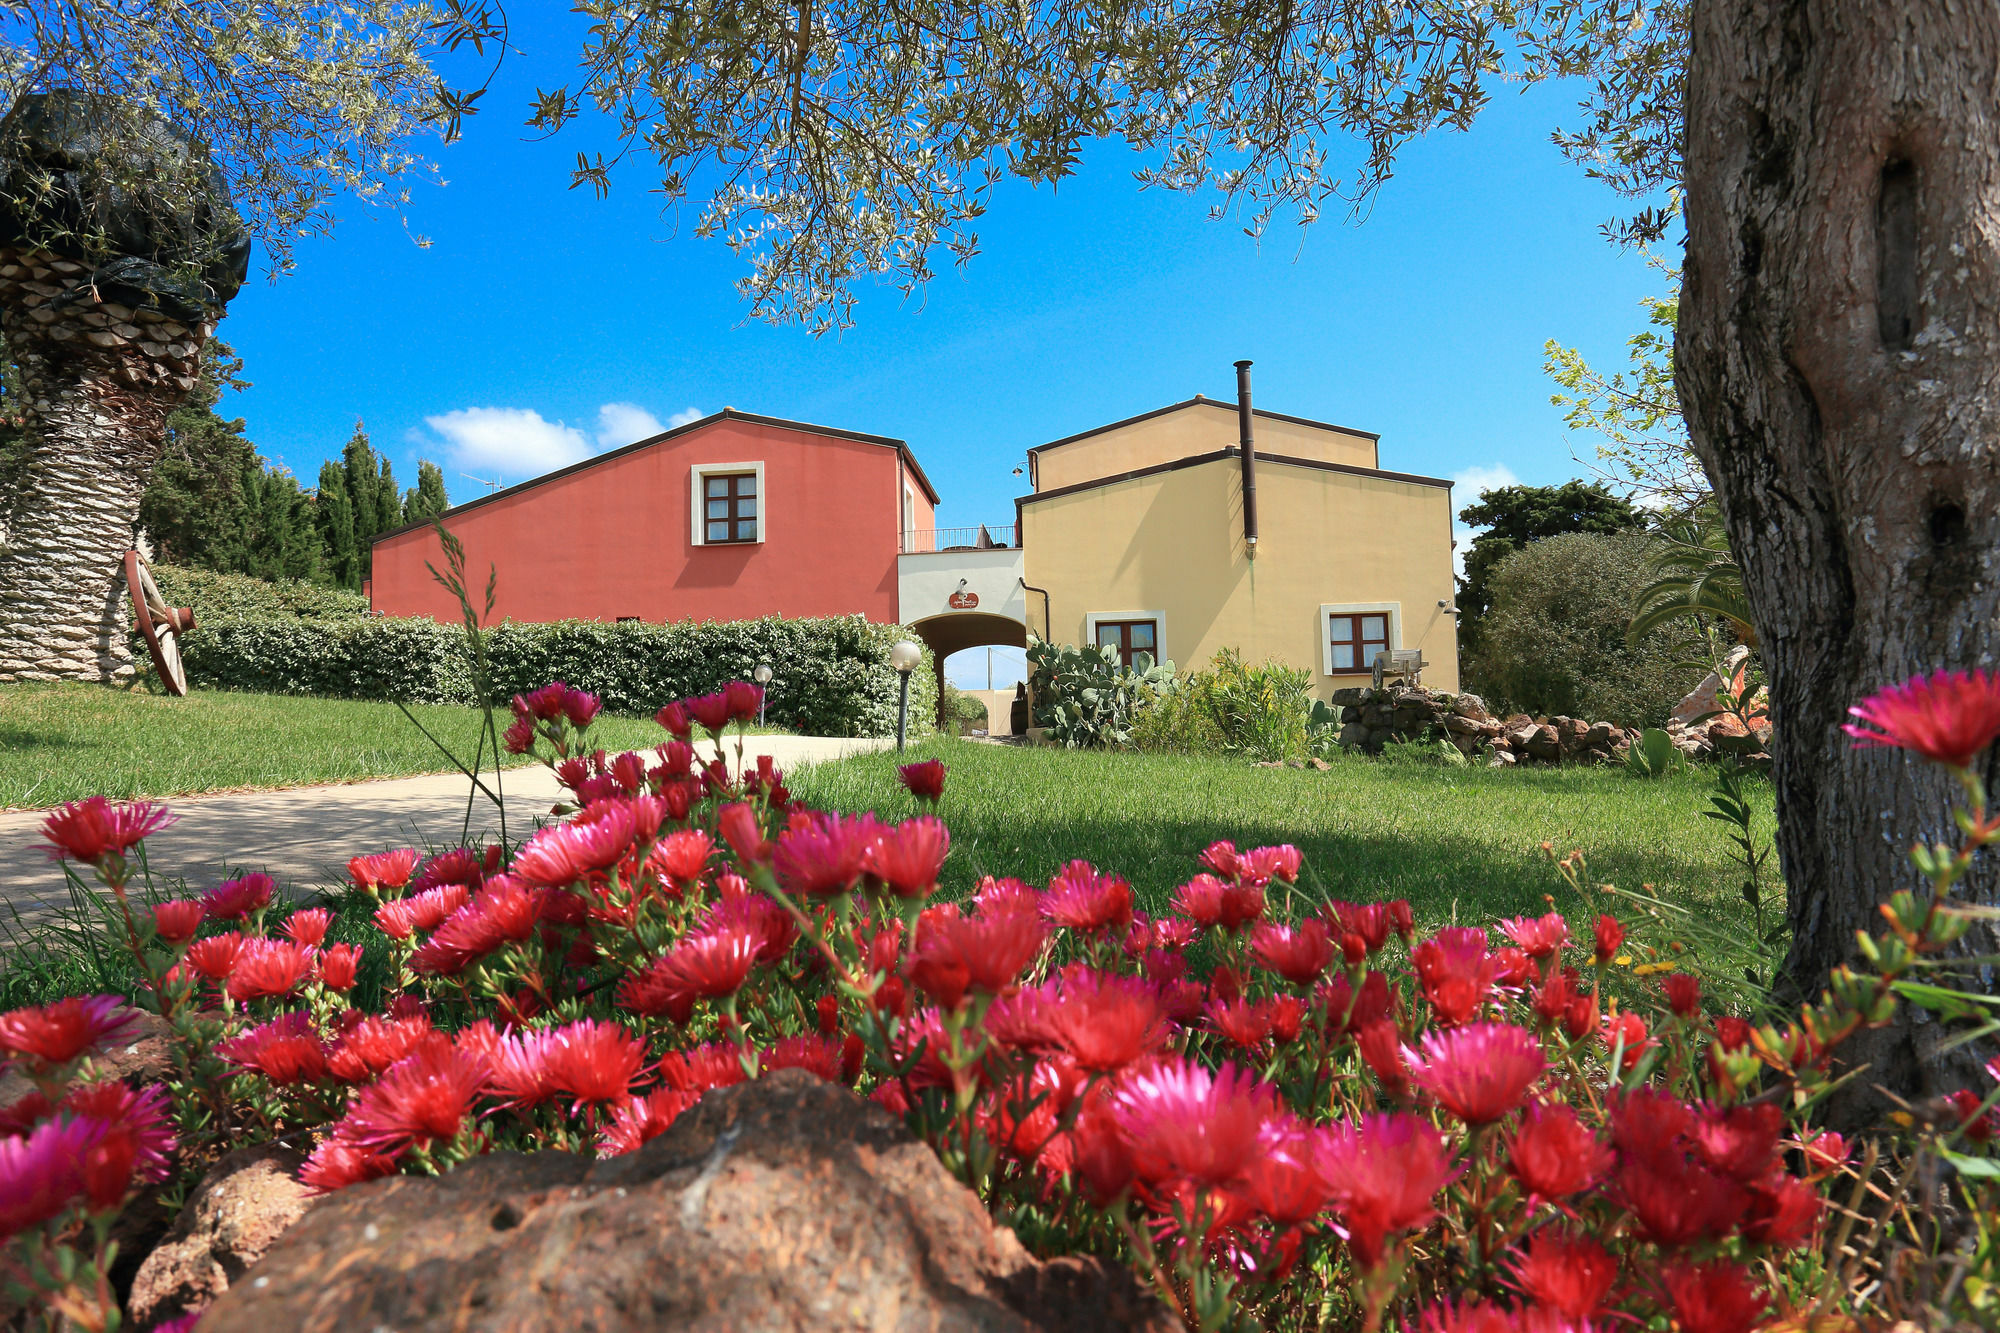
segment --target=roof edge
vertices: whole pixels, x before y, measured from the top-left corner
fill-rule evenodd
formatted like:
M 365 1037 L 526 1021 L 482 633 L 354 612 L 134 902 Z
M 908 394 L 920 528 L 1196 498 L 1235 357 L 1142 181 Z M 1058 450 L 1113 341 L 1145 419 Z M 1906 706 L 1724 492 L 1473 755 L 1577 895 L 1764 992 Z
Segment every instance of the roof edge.
M 942 501 L 905 440 L 753 413 L 726 407 L 720 411 L 617 448 L 590 457 L 452 507 L 435 516 L 436 521 L 483 506 L 582 471 L 633 452 L 672 440 L 725 419 L 895 448 L 935 506 Z M 370 541 L 370 546 L 432 524 L 432 519 L 402 525 L 375 535 Z
M 1233 445 L 1223 449 L 1189 456 L 1167 462 L 1049 490 L 1016 497 L 1017 514 L 1022 506 L 1044 499 L 1063 497 L 1102 487 L 1238 457 L 1241 450 Z M 1258 462 L 1359 476 L 1450 490 L 1454 483 L 1446 479 L 1259 452 L 1256 456 Z
M 1032 455 L 1194 406 L 1211 406 L 1232 412 L 1237 409 L 1233 401 L 1211 399 L 1198 393 L 1192 398 L 1106 424 L 1030 448 L 1027 452 Z M 1252 416 L 1304 425 L 1379 442 L 1379 433 L 1365 431 L 1315 419 L 1272 411 L 1253 406 Z

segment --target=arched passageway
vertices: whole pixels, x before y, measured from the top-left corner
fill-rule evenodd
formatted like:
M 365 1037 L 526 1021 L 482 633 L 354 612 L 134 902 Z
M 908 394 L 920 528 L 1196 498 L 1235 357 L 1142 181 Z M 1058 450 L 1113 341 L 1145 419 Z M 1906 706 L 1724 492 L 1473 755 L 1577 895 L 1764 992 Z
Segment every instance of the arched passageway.
M 954 653 L 970 648 L 989 646 L 1026 647 L 1027 629 L 1024 623 L 1011 617 L 975 611 L 953 611 L 911 622 L 908 627 L 931 649 L 941 708 L 944 695 L 944 670 L 946 659 Z M 989 700 L 989 718 L 994 711 Z

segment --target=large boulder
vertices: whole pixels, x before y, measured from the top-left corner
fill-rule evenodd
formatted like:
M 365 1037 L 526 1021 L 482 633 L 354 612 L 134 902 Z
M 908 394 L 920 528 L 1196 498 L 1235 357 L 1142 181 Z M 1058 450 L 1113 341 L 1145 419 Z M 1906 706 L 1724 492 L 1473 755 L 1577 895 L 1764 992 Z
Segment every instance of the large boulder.
M 201 1333 L 329 1333 L 359 1329 L 619 1333 L 626 1330 L 1148 1330 L 1165 1333 L 1179 1324 L 1125 1269 L 1090 1257 L 1037 1262 L 898 1120 L 847 1091 L 797 1069 L 710 1094 L 663 1135 L 632 1156 L 601 1161 L 561 1153 L 493 1154 L 437 1178 L 393 1177 L 349 1188 L 321 1202 L 203 1316 Z
M 140 1264 L 127 1302 L 135 1325 L 146 1328 L 208 1305 L 242 1277 L 314 1203 L 312 1194 L 296 1177 L 305 1157 L 293 1150 L 269 1144 L 235 1150 L 221 1158 L 196 1187 L 167 1238 Z

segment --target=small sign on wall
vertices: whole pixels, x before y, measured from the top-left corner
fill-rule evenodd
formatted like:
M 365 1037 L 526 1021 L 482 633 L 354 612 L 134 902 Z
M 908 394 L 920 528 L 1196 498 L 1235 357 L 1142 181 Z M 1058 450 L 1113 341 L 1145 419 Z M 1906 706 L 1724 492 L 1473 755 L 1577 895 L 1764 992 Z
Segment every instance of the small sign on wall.
M 979 599 L 976 593 L 960 590 L 951 594 L 948 598 L 949 607 L 956 610 L 967 610 L 976 609 L 979 604 Z

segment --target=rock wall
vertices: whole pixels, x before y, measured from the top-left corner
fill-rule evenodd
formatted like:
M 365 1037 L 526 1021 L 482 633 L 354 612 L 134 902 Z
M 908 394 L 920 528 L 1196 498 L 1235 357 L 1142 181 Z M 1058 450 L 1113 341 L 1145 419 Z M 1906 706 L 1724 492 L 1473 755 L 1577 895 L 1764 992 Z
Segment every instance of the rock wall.
M 1470 758 L 1488 750 L 1491 765 L 1622 763 L 1639 730 L 1564 716 L 1534 717 L 1520 713 L 1495 718 L 1479 695 L 1465 693 L 1454 695 L 1412 686 L 1391 685 L 1385 688 L 1356 687 L 1335 691 L 1330 702 L 1341 710 L 1341 746 L 1378 754 L 1387 741 L 1443 737 Z M 1721 716 L 1702 721 L 1687 721 L 1678 711 L 1664 728 L 1678 750 L 1692 760 L 1731 754 L 1752 767 L 1768 761 L 1769 724 L 1747 729 L 1733 717 Z

